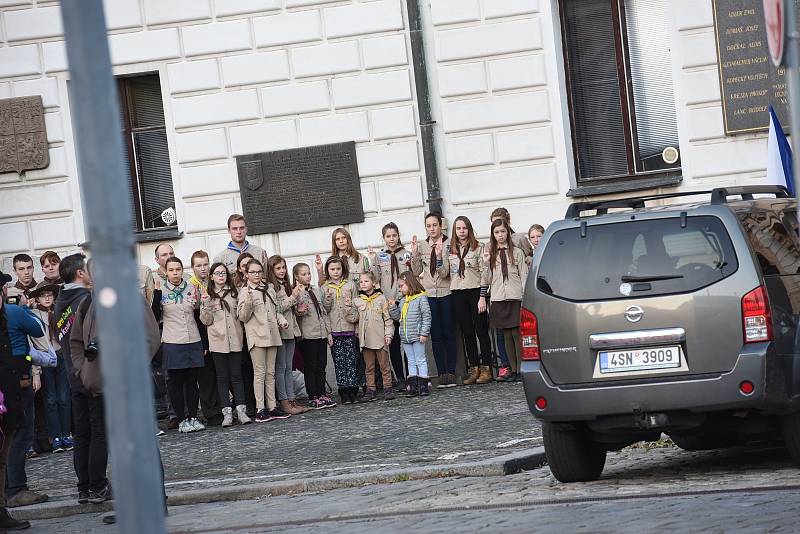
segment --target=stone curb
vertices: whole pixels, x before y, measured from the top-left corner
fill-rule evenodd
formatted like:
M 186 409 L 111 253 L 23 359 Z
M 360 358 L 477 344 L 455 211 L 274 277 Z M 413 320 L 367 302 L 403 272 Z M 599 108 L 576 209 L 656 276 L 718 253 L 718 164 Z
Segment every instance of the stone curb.
M 543 466 L 546 462 L 544 447 L 537 447 L 485 460 L 380 471 L 372 473 L 289 480 L 265 483 L 217 487 L 169 493 L 169 506 L 176 506 L 226 501 L 249 500 L 270 496 L 290 495 L 308 492 L 317 492 L 375 484 L 379 484 L 455 476 L 484 477 L 509 475 Z M 11 509 L 12 516 L 19 519 L 36 520 L 64 517 L 78 514 L 107 512 L 113 510 L 113 503 L 109 502 L 97 505 L 81 505 L 70 499 Z

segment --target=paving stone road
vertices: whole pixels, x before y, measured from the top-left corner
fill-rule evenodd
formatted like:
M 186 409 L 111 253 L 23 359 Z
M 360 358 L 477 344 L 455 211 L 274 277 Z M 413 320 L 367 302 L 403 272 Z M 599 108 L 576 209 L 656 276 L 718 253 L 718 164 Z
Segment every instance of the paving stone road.
M 546 467 L 523 473 L 502 477 L 430 479 L 245 501 L 172 507 L 167 521 L 170 532 L 327 532 L 360 532 L 370 530 L 426 532 L 524 532 L 560 530 L 566 532 L 726 532 L 747 529 L 757 532 L 797 532 L 797 502 L 800 497 L 800 469 L 789 461 L 780 448 L 739 448 L 731 450 L 689 453 L 673 447 L 657 449 L 628 448 L 610 455 L 602 479 L 593 483 L 563 484 L 554 480 Z M 97 514 L 87 514 L 68 518 L 35 522 L 32 532 L 113 532 L 113 528 L 102 525 Z
M 199 433 L 181 434 L 173 430 L 159 440 L 165 469 L 167 492 L 308 477 L 361 473 L 494 457 L 541 444 L 540 426 L 528 411 L 521 382 L 453 388 L 435 391 L 430 397 L 422 399 L 399 399 L 389 402 L 380 401 L 313 412 L 285 420 L 223 429 L 218 426 Z M 31 488 L 49 493 L 52 499 L 71 499 L 77 495 L 71 453 L 59 453 L 28 461 L 28 475 Z

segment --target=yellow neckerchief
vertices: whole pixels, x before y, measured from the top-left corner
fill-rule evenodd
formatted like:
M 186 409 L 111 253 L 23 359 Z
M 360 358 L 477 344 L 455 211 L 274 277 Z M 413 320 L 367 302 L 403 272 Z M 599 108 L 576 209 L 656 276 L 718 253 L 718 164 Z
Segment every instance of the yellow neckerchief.
M 330 281 L 326 282 L 326 286 L 330 288 L 335 289 L 335 296 L 336 300 L 341 300 L 342 296 L 342 289 L 348 280 L 341 280 L 338 285 Z
M 383 293 L 379 291 L 376 291 L 376 292 L 369 296 L 363 293 L 358 296 L 368 304 L 377 299 L 378 297 L 383 295 Z
M 401 321 L 403 325 L 404 331 L 405 336 L 407 337 L 407 314 L 409 306 L 412 301 L 417 299 L 422 296 L 426 295 L 426 291 L 424 291 L 412 296 L 406 296 L 405 300 L 402 306 L 401 313 Z
M 200 280 L 197 276 L 193 274 L 191 278 L 189 280 L 190 283 L 199 289 L 207 289 L 208 285 L 208 281 L 203 282 L 205 281 Z

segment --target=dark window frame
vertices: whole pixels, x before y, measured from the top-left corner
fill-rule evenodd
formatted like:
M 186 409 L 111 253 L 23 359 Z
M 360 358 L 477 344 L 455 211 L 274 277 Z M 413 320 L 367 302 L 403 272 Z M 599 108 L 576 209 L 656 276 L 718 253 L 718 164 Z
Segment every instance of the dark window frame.
M 129 173 L 129 186 L 132 192 L 134 221 L 137 241 L 149 241 L 151 237 L 155 239 L 175 238 L 180 237 L 177 221 L 171 226 L 154 226 L 152 222 L 146 220 L 144 209 L 142 183 L 140 177 L 139 158 L 137 158 L 135 138 L 137 134 L 149 132 L 163 132 L 166 139 L 167 135 L 166 117 L 164 123 L 156 126 L 134 126 L 132 111 L 134 105 L 129 85 L 131 80 L 144 77 L 153 76 L 157 77 L 160 86 L 161 78 L 159 72 L 148 72 L 116 77 L 121 112 L 123 141 L 127 153 Z M 176 208 L 176 201 L 174 195 L 174 188 L 171 187 L 173 196 L 172 205 Z M 169 146 L 166 146 L 167 151 L 169 154 Z M 163 92 L 162 94 L 162 109 L 163 107 Z M 171 160 L 169 166 L 171 171 Z
M 631 182 L 640 180 L 649 182 L 645 187 L 651 187 L 651 183 L 656 182 L 660 185 L 670 186 L 679 184 L 681 180 L 674 180 L 682 174 L 681 166 L 665 169 L 642 171 L 636 171 L 636 156 L 639 152 L 635 105 L 633 99 L 633 82 L 631 71 L 624 0 L 607 0 L 611 3 L 616 56 L 617 76 L 620 93 L 620 103 L 626 151 L 628 172 L 624 174 L 601 176 L 581 176 L 577 132 L 578 128 L 572 91 L 573 78 L 568 46 L 569 40 L 566 15 L 563 4 L 566 0 L 558 0 L 559 15 L 567 99 L 576 183 L 576 190 L 585 190 L 582 194 L 605 194 L 610 192 L 641 189 L 635 186 L 631 189 Z

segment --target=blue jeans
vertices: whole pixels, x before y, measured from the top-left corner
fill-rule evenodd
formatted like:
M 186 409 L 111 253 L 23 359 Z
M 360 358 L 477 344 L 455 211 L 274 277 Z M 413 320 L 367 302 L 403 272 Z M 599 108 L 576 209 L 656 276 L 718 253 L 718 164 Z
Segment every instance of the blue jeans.
M 408 363 L 408 377 L 414 376 L 428 379 L 427 359 L 425 349 L 425 344 L 418 341 L 416 342 L 402 345 L 405 352 Z
M 497 344 L 498 354 L 500 358 L 502 367 L 509 367 L 509 361 L 505 343 L 504 335 L 500 329 L 496 329 L 495 332 L 496 340 Z
M 431 313 L 432 322 L 431 327 L 431 336 L 434 356 L 438 374 L 455 374 L 455 369 L 457 358 L 457 350 L 454 326 L 454 319 L 452 303 L 452 295 L 442 297 L 428 297 Z
M 26 454 L 32 443 L 34 431 L 34 392 L 32 386 L 22 390 L 22 402 L 24 409 L 24 421 L 21 427 L 15 433 L 7 461 L 5 486 L 6 498 L 9 499 L 21 491 L 28 489 L 25 467 L 26 461 Z
M 58 352 L 57 357 L 57 365 L 53 368 L 43 368 L 43 382 L 45 398 L 45 411 L 48 434 L 51 439 L 69 435 L 71 423 L 71 396 L 68 374 L 62 353 Z

